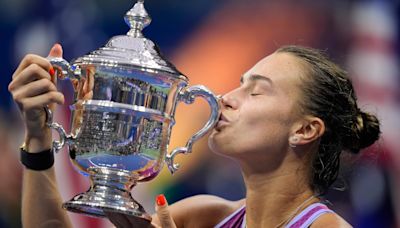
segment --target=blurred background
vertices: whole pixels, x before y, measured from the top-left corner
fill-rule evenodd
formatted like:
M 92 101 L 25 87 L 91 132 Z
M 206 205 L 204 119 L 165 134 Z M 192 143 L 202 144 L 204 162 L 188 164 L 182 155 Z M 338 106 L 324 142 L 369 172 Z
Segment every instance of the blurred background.
M 346 157 L 343 161 L 341 177 L 334 187 L 341 190 L 332 189 L 326 197 L 331 203 L 331 207 L 356 227 L 400 227 L 400 120 L 399 27 L 400 3 L 396 0 L 292 0 L 253 0 L 249 1 L 231 0 L 214 1 L 210 0 L 147 0 L 144 5 L 154 20 L 145 31 L 145 36 L 157 43 L 163 53 L 180 71 L 188 76 L 191 84 L 203 84 L 218 94 L 222 94 L 238 86 L 240 76 L 261 58 L 269 54 L 282 45 L 293 44 L 309 46 L 325 50 L 329 56 L 348 70 L 354 82 L 361 107 L 378 115 L 382 123 L 383 138 L 357 158 Z M 16 108 L 7 89 L 13 73 L 22 57 L 29 52 L 45 56 L 56 41 L 64 46 L 64 58 L 71 60 L 104 45 L 111 36 L 127 33 L 128 29 L 123 19 L 124 14 L 135 4 L 133 0 L 0 0 L 0 116 L 0 227 L 20 227 L 20 204 L 22 168 L 19 162 L 18 149 L 23 140 L 23 128 Z M 171 203 L 194 194 L 213 194 L 233 200 L 244 197 L 245 192 L 239 168 L 229 159 L 216 156 L 210 152 L 205 139 L 195 145 L 193 155 L 179 157 L 183 167 L 172 177 L 166 168 L 154 181 L 139 184 L 133 191 L 134 196 L 150 212 L 154 212 L 154 196 L 163 192 Z M 179 104 L 176 114 L 176 121 L 169 149 L 184 145 L 189 136 L 199 129 L 208 118 L 209 112 L 205 102 L 197 101 L 192 105 Z M 67 153 L 58 153 L 56 161 L 56 166 L 59 183 L 64 200 L 68 200 L 76 194 L 88 190 L 88 180 L 76 173 L 68 160 Z M 109 221 L 71 214 L 75 227 L 110 227 Z M 68 105 L 58 109 L 57 118 L 68 130 Z M 66 86 L 65 93 L 70 94 Z

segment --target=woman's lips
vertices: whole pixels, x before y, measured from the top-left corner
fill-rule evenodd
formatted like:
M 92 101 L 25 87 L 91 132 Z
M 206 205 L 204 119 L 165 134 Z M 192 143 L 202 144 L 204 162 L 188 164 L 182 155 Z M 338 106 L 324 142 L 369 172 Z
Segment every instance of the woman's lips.
M 229 121 L 230 122 L 223 114 L 221 114 L 219 120 L 216 125 L 216 129 L 219 130 L 223 127 L 229 125 Z
M 222 112 L 220 116 L 220 121 L 223 120 L 221 121 L 229 122 L 229 121 Z

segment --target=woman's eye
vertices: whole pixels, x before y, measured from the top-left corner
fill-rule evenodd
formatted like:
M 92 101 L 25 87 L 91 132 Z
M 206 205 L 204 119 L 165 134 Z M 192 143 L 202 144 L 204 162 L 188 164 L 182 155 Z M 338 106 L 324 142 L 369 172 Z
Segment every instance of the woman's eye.
M 252 93 L 249 95 L 254 96 L 262 95 L 259 93 Z

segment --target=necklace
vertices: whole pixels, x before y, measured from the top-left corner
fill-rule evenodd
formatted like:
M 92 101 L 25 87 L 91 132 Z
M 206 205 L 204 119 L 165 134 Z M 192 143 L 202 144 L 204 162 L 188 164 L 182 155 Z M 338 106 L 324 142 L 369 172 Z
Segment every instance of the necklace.
M 290 213 L 290 215 L 276 226 L 274 227 L 277 228 L 281 227 L 287 224 L 299 211 L 304 205 L 316 197 L 317 196 L 313 195 L 312 196 L 308 198 L 299 205 L 294 211 Z

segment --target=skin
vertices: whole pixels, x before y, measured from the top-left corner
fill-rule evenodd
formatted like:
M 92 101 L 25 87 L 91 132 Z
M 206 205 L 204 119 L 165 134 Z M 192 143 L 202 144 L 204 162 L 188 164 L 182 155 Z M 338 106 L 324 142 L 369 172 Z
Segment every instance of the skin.
M 302 97 L 300 86 L 304 77 L 304 63 L 292 55 L 284 53 L 275 53 L 263 59 L 243 75 L 240 86 L 223 96 L 222 101 L 221 119 L 209 137 L 210 148 L 216 153 L 236 159 L 241 166 L 247 192 L 246 199 L 233 202 L 213 196 L 205 195 L 191 197 L 170 205 L 156 206 L 156 213 L 150 226 L 157 227 L 212 227 L 246 203 L 246 222 L 248 227 L 277 227 L 285 225 L 295 214 L 314 202 L 318 201 L 309 184 L 311 169 L 311 159 L 318 147 L 319 139 L 325 130 L 324 122 L 319 118 L 303 114 L 299 101 Z M 9 89 L 20 109 L 26 128 L 25 143 L 28 151 L 33 153 L 51 148 L 51 131 L 44 125 L 45 115 L 42 108 L 46 105 L 63 104 L 64 96 L 58 92 L 49 73 L 50 63 L 40 56 L 29 55 L 24 58 L 14 74 Z M 43 171 L 34 171 L 25 169 L 23 183 L 23 227 L 37 227 L 50 226 L 70 227 L 71 224 L 65 211 L 61 209 L 61 199 L 58 191 L 53 168 Z M 323 214 L 310 227 L 351 227 L 342 218 L 335 214 Z M 109 218 L 117 227 L 130 227 L 141 222 L 133 218 L 110 214 Z M 50 52 L 50 56 L 62 56 L 61 46 L 55 45 Z M 46 194 L 37 194 L 37 192 L 46 192 Z
M 310 162 L 312 153 L 318 148 L 318 140 L 325 130 L 324 123 L 318 118 L 301 114 L 298 99 L 302 98 L 300 87 L 304 76 L 301 70 L 305 66 L 298 59 L 288 54 L 281 53 L 271 55 L 263 59 L 247 72 L 243 76 L 239 87 L 225 95 L 222 100 L 222 111 L 221 119 L 209 138 L 210 148 L 215 152 L 232 158 L 238 161 L 242 169 L 247 194 L 245 201 L 230 202 L 210 196 L 198 196 L 186 199 L 170 207 L 171 214 L 178 226 L 196 224 L 200 227 L 207 227 L 215 225 L 215 221 L 203 221 L 203 217 L 212 218 L 219 222 L 240 207 L 246 202 L 246 223 L 248 227 L 272 227 L 283 226 L 294 217 L 293 212 L 300 211 L 309 205 L 319 200 L 315 197 L 302 206 L 303 202 L 315 194 L 309 186 Z M 337 215 L 331 214 L 322 215 L 311 227 L 350 227 L 350 225 Z M 290 147 L 288 143 L 295 144 L 295 148 Z M 246 137 L 242 136 L 241 132 L 245 132 Z M 195 216 L 201 213 L 205 216 Z

